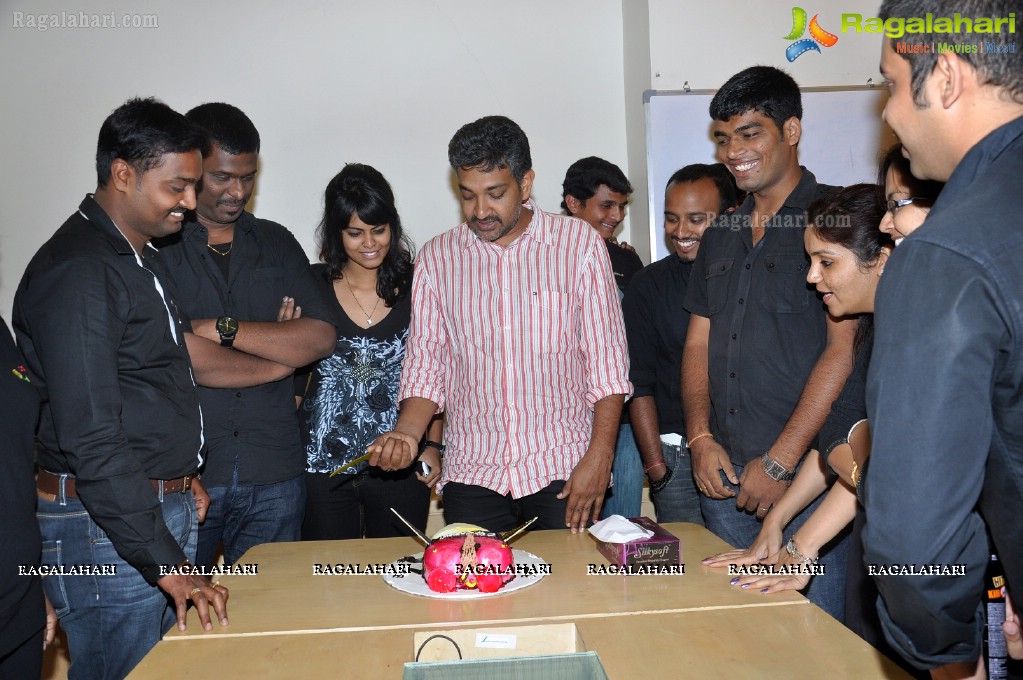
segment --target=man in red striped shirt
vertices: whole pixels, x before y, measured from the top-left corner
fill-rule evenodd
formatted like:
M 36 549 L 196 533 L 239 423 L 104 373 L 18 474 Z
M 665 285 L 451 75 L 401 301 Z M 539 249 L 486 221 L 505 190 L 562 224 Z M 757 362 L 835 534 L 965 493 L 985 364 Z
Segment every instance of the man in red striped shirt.
M 503 116 L 489 116 L 461 127 L 449 144 L 449 160 L 455 172 L 466 222 L 426 243 L 417 259 L 412 296 L 412 318 L 400 389 L 401 410 L 394 432 L 383 435 L 371 446 L 371 463 L 390 470 L 411 465 L 427 424 L 435 412 L 446 411 L 446 454 L 439 488 L 443 488 L 446 520 L 475 523 L 496 532 L 510 530 L 523 518 L 539 517 L 536 528 L 582 530 L 598 517 L 610 476 L 615 441 L 623 400 L 631 393 L 624 325 L 609 259 L 599 235 L 581 220 L 541 211 L 529 197 L 534 176 L 527 138 L 519 126 Z

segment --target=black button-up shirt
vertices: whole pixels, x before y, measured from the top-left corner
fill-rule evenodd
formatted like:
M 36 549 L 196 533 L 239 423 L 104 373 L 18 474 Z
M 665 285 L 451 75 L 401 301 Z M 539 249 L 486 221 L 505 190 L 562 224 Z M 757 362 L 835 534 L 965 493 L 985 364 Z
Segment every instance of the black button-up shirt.
M 202 428 L 198 397 L 183 336 L 184 331 L 171 297 L 161 295 L 148 261 L 156 252 L 147 247 L 142 267 L 132 247 L 91 195 L 30 261 L 15 296 L 13 324 L 20 347 L 42 397 L 38 455 L 39 466 L 53 472 L 69 472 L 77 477 L 77 491 L 92 518 L 108 535 L 120 555 L 153 584 L 159 576 L 157 566 L 180 564 L 186 557 L 165 526 L 158 497 L 148 479 L 173 479 L 195 472 L 201 463 Z
M 195 221 L 187 221 L 180 233 L 160 243 L 159 258 L 166 268 L 182 310 L 190 319 L 205 319 L 229 316 L 240 321 L 275 322 L 283 297 L 291 296 L 301 308 L 303 318 L 319 319 L 337 326 L 337 320 L 324 290 L 313 278 L 303 249 L 289 231 L 275 222 L 258 219 L 245 211 L 236 223 L 229 258 L 229 276 L 225 279 L 215 259 L 222 256 L 209 251 L 207 230 Z M 199 388 L 205 418 L 209 456 L 202 477 L 207 486 L 229 486 L 237 463 L 239 485 L 257 485 L 286 481 L 304 473 L 306 459 L 301 442 L 292 382 L 283 380 L 243 389 Z
M 763 238 L 754 247 L 750 222 L 755 200 L 751 195 L 734 214 L 719 217 L 703 237 L 684 304 L 691 313 L 710 318 L 709 356 L 710 424 L 712 434 L 729 453 L 733 463 L 744 465 L 769 450 L 790 418 L 826 342 L 826 310 L 806 280 L 810 260 L 804 249 L 806 210 L 811 202 L 834 187 L 818 184 L 813 174 L 804 169 L 801 179 L 767 227 Z
M 1023 600 L 1023 265 L 1023 120 L 1022 116 L 989 134 L 969 151 L 955 169 L 923 225 L 906 239 L 890 257 L 876 295 L 874 348 L 867 383 L 867 406 L 872 432 L 872 453 L 861 487 L 868 519 L 863 534 L 867 564 L 965 565 L 965 576 L 875 576 L 882 597 L 878 610 L 888 638 L 902 655 L 920 667 L 977 659 L 983 620 L 982 583 L 989 555 L 985 521 L 1005 572 L 1007 585 L 1017 604 Z
M 684 343 L 688 328 L 689 314 L 684 308 L 683 303 L 693 266 L 693 262 L 685 262 L 674 253 L 642 269 L 633 278 L 622 302 L 630 360 L 630 379 L 634 387 L 633 397 L 653 396 L 658 416 L 659 432 L 684 434 L 680 375 Z

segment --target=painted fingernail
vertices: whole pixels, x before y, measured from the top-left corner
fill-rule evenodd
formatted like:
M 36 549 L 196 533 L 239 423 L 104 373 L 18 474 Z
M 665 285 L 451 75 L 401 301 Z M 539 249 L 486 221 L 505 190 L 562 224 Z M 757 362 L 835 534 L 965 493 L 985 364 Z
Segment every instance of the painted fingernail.
M 760 592 L 764 594 L 768 593 L 769 588 L 765 588 L 760 591 Z
M 748 584 L 742 584 L 740 587 L 743 589 L 748 589 L 750 585 L 750 584 L 746 583 Z
M 733 578 L 730 582 L 730 585 L 736 585 L 738 582 L 739 581 L 739 577 L 735 577 L 737 578 Z

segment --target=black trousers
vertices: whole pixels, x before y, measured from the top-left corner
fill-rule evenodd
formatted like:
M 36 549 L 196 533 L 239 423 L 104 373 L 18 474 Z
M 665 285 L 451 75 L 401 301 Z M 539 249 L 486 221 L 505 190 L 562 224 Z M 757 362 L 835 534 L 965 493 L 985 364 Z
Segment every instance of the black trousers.
M 302 540 L 335 540 L 366 537 L 372 538 L 410 536 L 410 532 L 391 511 L 392 507 L 419 530 L 425 531 L 431 494 L 430 489 L 417 479 L 411 468 L 390 472 L 372 469 L 354 475 L 338 475 L 332 478 L 326 473 L 306 473 L 307 487 L 306 509 L 302 529 Z
M 566 529 L 565 516 L 568 499 L 556 499 L 557 494 L 561 492 L 567 481 L 557 480 L 536 493 L 513 500 L 511 495 L 502 495 L 484 487 L 450 482 L 443 486 L 444 512 L 447 523 L 463 522 L 477 525 L 494 532 L 500 533 L 512 530 L 522 523 L 536 516 L 539 520 L 531 526 L 531 530 Z

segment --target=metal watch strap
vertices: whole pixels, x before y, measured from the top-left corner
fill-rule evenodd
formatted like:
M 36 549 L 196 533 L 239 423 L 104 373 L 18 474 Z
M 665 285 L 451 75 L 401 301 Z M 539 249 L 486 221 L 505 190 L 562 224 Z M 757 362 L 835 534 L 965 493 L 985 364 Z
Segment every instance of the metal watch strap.
M 760 459 L 766 473 L 770 477 L 776 481 L 789 481 L 794 477 L 794 473 L 790 472 L 774 459 L 770 457 L 768 453 L 764 453 Z

